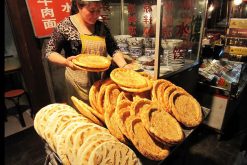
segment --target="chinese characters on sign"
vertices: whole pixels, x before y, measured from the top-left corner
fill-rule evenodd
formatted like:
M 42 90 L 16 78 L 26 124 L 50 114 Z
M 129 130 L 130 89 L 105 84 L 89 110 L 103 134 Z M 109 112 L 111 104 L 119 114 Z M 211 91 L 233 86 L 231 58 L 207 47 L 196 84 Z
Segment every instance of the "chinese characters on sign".
M 53 0 L 26 0 L 27 8 L 28 6 L 29 13 L 32 23 L 35 35 L 38 38 L 48 37 L 52 32 L 54 28 L 57 24 L 59 22 L 66 17 L 70 15 L 71 4 L 71 0 L 61 0 L 57 1 Z
M 136 8 L 135 4 L 129 3 L 128 6 L 128 24 L 129 22 L 128 29 L 128 34 L 132 36 L 136 36 L 136 20 L 137 22 L 136 13 Z
M 185 0 L 181 2 L 179 1 L 168 0 L 164 0 L 163 3 L 163 11 L 162 28 L 162 32 L 163 38 L 180 38 L 185 40 L 189 40 L 190 39 L 191 27 L 192 20 L 194 13 L 194 8 L 195 0 Z M 178 6 L 179 10 L 175 11 L 176 6 Z M 176 18 L 178 19 L 173 19 Z
M 152 9 L 151 5 L 153 5 L 149 2 L 145 2 L 143 6 L 143 14 L 144 12 L 143 21 L 144 26 L 143 29 L 143 36 L 146 37 L 150 37 L 154 36 L 154 30 L 152 24 Z

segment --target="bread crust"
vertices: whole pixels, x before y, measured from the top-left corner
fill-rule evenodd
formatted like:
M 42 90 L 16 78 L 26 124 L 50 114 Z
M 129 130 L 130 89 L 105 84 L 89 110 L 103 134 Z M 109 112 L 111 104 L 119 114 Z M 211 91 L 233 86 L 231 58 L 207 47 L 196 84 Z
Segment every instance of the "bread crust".
M 129 69 L 121 68 L 115 68 L 110 74 L 111 79 L 120 86 L 128 88 L 134 88 L 138 89 L 139 88 L 143 88 L 148 86 L 147 83 L 146 78 L 139 74 L 139 73 Z M 128 78 L 127 82 L 126 79 L 126 78 Z
M 131 116 L 127 118 L 126 122 L 126 126 L 128 133 L 129 136 L 132 142 L 139 152 L 146 157 L 152 160 L 162 160 L 166 158 L 169 154 L 169 148 L 166 146 L 158 142 L 150 136 L 143 125 L 140 118 L 135 116 Z
M 200 105 L 193 97 L 186 92 L 179 90 L 178 90 L 174 92 L 170 95 L 169 102 L 172 107 L 172 113 L 175 118 L 186 127 L 194 127 L 199 125 L 202 121 L 202 113 Z
M 72 60 L 73 63 L 83 68 L 100 69 L 102 69 L 109 68 L 109 67 L 111 63 L 111 62 L 107 57 L 95 55 L 89 55 L 81 54 L 76 57 L 76 58 Z
M 143 124 L 146 129 L 154 138 L 162 143 L 170 146 L 181 142 L 184 138 L 184 134 L 182 129 L 180 125 L 175 118 L 165 111 L 157 108 L 154 108 L 151 106 L 144 111 L 141 111 L 141 119 Z

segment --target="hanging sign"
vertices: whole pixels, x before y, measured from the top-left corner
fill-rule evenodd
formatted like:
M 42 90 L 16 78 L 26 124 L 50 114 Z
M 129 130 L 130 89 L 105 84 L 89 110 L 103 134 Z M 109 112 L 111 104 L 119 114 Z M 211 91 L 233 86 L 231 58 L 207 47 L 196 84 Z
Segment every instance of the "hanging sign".
M 51 34 L 54 28 L 58 23 L 66 17 L 70 15 L 71 4 L 71 0 L 26 0 L 26 2 L 31 20 L 34 32 L 36 37 L 39 38 L 49 37 Z
M 136 36 L 136 24 L 137 20 L 136 13 L 136 8 L 135 4 L 131 3 L 129 3 L 128 6 L 128 24 L 129 22 L 128 29 L 128 34 L 132 36 Z

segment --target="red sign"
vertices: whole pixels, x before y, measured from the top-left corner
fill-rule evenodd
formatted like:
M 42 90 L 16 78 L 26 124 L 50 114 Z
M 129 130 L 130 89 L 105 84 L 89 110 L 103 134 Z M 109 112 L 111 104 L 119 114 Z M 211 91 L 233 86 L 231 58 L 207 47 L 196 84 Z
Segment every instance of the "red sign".
M 49 37 L 52 32 L 54 28 L 61 20 L 70 15 L 71 4 L 71 0 L 26 0 L 27 8 L 28 6 L 29 13 L 32 23 L 35 35 L 38 38 Z

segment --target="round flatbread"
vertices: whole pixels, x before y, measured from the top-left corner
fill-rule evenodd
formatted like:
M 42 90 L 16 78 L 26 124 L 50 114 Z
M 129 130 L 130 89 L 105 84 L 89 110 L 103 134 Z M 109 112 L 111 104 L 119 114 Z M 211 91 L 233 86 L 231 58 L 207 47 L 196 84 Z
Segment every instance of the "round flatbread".
M 111 62 L 107 57 L 95 55 L 89 55 L 81 54 L 76 57 L 76 58 L 72 60 L 72 62 L 79 66 L 80 66 L 84 68 L 98 69 L 102 69 L 109 68 L 109 67 L 111 63 Z
M 81 114 L 88 118 L 95 123 L 101 126 L 103 126 L 102 122 L 100 121 L 99 120 L 96 116 L 99 116 L 97 117 L 101 118 L 101 120 L 104 120 L 103 116 L 99 113 L 90 107 L 82 101 L 73 96 L 71 96 L 71 99 L 73 103 Z
M 131 165 L 141 165 L 141 163 L 137 156 L 136 155 L 130 148 L 123 144 L 115 141 L 108 141 L 101 143 L 101 144 L 94 148 L 89 157 L 88 164 L 93 165 L 101 165 L 110 164 L 114 165 L 118 164 Z
M 141 93 L 146 91 L 150 91 L 148 90 L 152 89 L 152 85 L 153 87 L 152 82 L 153 81 L 151 81 L 146 78 L 145 77 L 147 86 L 140 88 L 132 88 L 119 85 L 120 88 L 125 91 L 130 92 Z
M 141 111 L 146 109 L 148 107 L 152 105 L 152 101 L 147 99 L 139 99 L 134 101 L 133 101 L 131 105 L 131 109 L 130 112 L 132 116 L 140 116 Z
M 159 110 L 158 108 L 154 108 L 150 106 L 150 107 L 145 110 L 146 111 L 141 111 L 141 119 L 144 126 L 149 133 L 157 140 L 165 144 L 169 145 L 173 145 L 181 142 L 184 138 L 184 134 L 182 129 L 180 125 L 175 118 L 168 113 L 163 110 Z
M 95 82 L 94 83 L 91 87 L 89 91 L 89 100 L 90 104 L 92 107 L 92 108 L 96 110 L 100 113 L 100 111 L 97 105 L 97 100 L 99 92 L 101 86 L 103 81 L 101 80 L 99 80 Z
M 202 121 L 202 112 L 200 104 L 198 103 L 196 99 L 195 99 L 190 95 L 187 94 L 189 93 L 184 93 L 183 91 L 177 90 L 173 92 L 169 98 L 169 103 L 172 107 L 172 113 L 175 118 L 186 127 L 194 127 L 199 125 Z
M 129 88 L 143 88 L 148 86 L 147 83 L 146 78 L 138 73 L 132 70 L 123 68 L 115 68 L 110 74 L 111 79 L 116 83 L 121 86 Z
M 166 146 L 160 143 L 151 137 L 145 128 L 140 118 L 139 118 L 135 116 L 131 116 L 126 119 L 126 126 L 128 133 L 129 136 L 132 142 L 139 152 L 144 156 L 152 160 L 162 160 L 166 158 L 169 154 L 169 148 Z
M 118 104 L 117 102 L 116 111 L 116 117 L 118 125 L 119 128 L 122 133 L 129 139 L 126 128 L 125 123 L 126 120 L 130 115 L 131 102 L 128 100 L 121 100 Z

